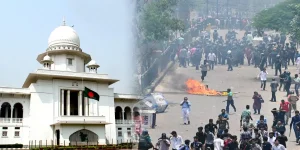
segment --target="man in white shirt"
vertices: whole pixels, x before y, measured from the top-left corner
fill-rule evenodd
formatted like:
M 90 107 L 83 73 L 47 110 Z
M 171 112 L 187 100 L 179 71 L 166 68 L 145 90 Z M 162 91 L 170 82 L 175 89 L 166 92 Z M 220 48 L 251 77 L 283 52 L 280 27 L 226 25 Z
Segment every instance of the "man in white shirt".
M 217 134 L 217 138 L 215 139 L 214 140 L 214 150 L 223 150 L 224 144 L 224 140 L 221 139 L 221 135 L 219 134 Z
M 263 71 L 260 72 L 258 76 L 259 79 L 260 77 L 261 83 L 261 90 L 265 90 L 267 77 L 268 73 L 264 67 Z
M 178 133 L 176 131 L 172 131 L 171 133 L 172 137 L 170 138 L 171 146 L 172 150 L 179 150 L 180 146 L 183 144 L 183 140 L 181 136 L 176 134 Z
M 216 58 L 216 57 L 215 53 L 211 52 L 208 54 L 209 70 L 210 68 L 210 70 L 214 70 L 214 66 Z

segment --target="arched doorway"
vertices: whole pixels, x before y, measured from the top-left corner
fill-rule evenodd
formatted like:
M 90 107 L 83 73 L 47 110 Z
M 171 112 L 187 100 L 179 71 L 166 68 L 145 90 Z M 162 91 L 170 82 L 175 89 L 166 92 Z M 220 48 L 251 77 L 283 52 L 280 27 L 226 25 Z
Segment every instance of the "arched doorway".
M 23 107 L 21 103 L 16 103 L 13 108 L 13 118 L 23 118 Z
M 122 124 L 123 116 L 122 108 L 119 106 L 118 105 L 115 109 L 115 116 L 116 124 Z
M 11 118 L 11 106 L 8 102 L 4 102 L 1 106 L 0 118 Z
M 131 120 L 132 118 L 132 117 L 131 113 L 132 115 L 131 108 L 127 106 L 126 108 L 125 106 L 124 113 L 124 120 Z
M 69 140 L 71 145 L 97 145 L 98 143 L 98 135 L 95 133 L 89 130 L 85 129 L 80 129 L 82 130 L 77 131 L 70 135 Z

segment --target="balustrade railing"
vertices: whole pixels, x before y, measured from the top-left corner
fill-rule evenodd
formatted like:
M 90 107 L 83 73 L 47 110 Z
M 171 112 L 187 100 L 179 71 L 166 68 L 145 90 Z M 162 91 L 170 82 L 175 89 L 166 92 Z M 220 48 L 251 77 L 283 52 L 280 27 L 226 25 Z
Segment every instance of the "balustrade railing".
M 23 118 L 0 118 L 0 123 L 23 123 Z
M 115 120 L 116 124 L 134 124 L 134 120 L 127 120 L 117 119 Z

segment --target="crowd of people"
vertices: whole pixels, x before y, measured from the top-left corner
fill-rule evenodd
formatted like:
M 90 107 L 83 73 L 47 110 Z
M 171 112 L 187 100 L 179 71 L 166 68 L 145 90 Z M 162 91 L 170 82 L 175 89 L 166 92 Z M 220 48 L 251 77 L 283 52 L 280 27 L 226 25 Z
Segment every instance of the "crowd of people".
M 216 65 L 228 65 L 227 71 L 233 71 L 235 67 L 242 65 L 252 66 L 260 70 L 258 77 L 261 81 L 260 87 L 263 92 L 269 87 L 271 92 L 270 101 L 275 103 L 277 100 L 276 94 L 278 90 L 286 92 L 287 100 L 281 100 L 279 107 L 271 110 L 273 117 L 273 123 L 268 126 L 267 120 L 261 113 L 261 106 L 265 103 L 264 99 L 258 92 L 254 92 L 252 109 L 254 110 L 254 114 L 260 115 L 260 119 L 254 122 L 250 109 L 250 105 L 247 105 L 241 115 L 240 124 L 241 135 L 234 135 L 230 133 L 229 114 L 230 105 L 236 112 L 233 96 L 231 89 L 227 90 L 228 95 L 226 100 L 227 104 L 225 108 L 221 110 L 221 113 L 216 121 L 209 119 L 208 124 L 199 128 L 192 141 L 183 139 L 176 131 L 172 131 L 170 137 L 165 133 L 163 133 L 156 144 L 152 144 L 150 137 L 147 131 L 143 131 L 140 138 L 139 149 L 148 149 L 152 148 L 162 150 L 187 150 L 191 149 L 196 150 L 286 150 L 287 146 L 288 137 L 285 135 L 293 130 L 298 144 L 300 137 L 300 116 L 296 106 L 299 99 L 299 92 L 300 78 L 297 73 L 293 79 L 291 73 L 287 70 L 290 65 L 296 65 L 300 74 L 300 55 L 298 54 L 295 42 L 291 38 L 289 43 L 286 43 L 287 39 L 285 34 L 268 35 L 263 33 L 246 31 L 242 39 L 237 39 L 237 33 L 233 30 L 229 30 L 225 37 L 219 36 L 218 30 L 214 30 L 211 37 L 210 32 L 200 33 L 196 39 L 189 45 L 185 45 L 182 37 L 178 38 L 178 50 L 174 50 L 172 58 L 178 58 L 179 62 L 179 67 L 195 67 L 196 71 L 201 69 L 201 79 L 204 80 L 210 70 L 214 70 Z M 183 117 L 185 126 L 191 124 L 189 116 L 191 104 L 186 96 L 181 104 Z M 269 86 L 267 86 L 268 73 L 267 68 L 273 69 L 275 76 L 279 76 L 279 81 L 273 78 Z M 256 43 L 253 39 L 257 35 L 263 35 L 262 39 Z M 294 89 L 295 93 L 291 90 L 292 83 L 296 83 Z M 293 117 L 291 113 L 296 113 Z M 287 128 L 288 123 L 291 128 Z M 288 119 L 291 118 L 290 124 Z

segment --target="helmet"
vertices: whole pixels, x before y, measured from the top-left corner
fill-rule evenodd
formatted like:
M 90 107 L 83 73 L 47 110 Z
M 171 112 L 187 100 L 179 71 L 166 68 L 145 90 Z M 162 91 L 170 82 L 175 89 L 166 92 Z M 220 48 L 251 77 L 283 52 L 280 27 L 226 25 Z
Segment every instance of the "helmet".
M 184 97 L 184 100 L 188 100 L 188 98 L 186 97 Z
M 231 50 L 228 50 L 227 53 L 230 54 L 231 54 Z

